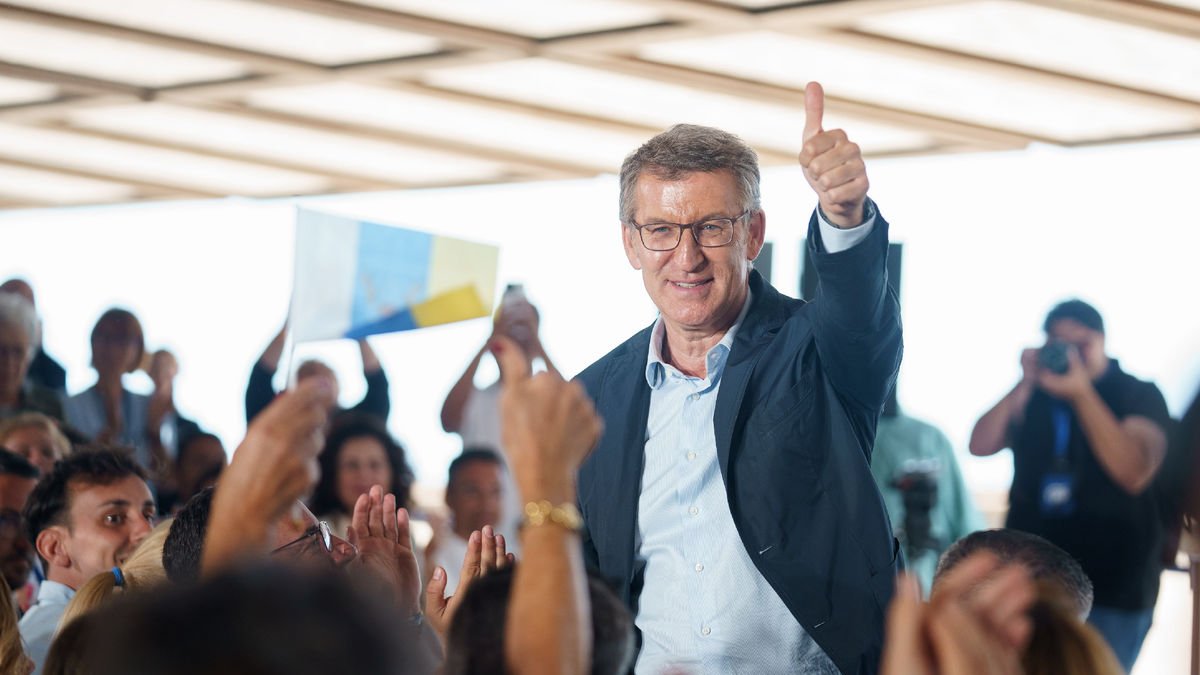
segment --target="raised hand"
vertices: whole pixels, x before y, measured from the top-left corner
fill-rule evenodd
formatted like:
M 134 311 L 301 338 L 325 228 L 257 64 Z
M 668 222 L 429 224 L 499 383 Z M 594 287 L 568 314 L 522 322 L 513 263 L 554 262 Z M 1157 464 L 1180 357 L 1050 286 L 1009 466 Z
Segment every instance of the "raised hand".
M 207 575 L 235 558 L 255 552 L 265 552 L 271 530 L 279 520 L 292 511 L 297 500 L 311 490 L 320 475 L 316 458 L 324 443 L 324 427 L 334 401 L 332 382 L 319 376 L 307 379 L 295 389 L 279 396 L 252 422 L 243 441 L 238 447 L 215 492 L 204 551 L 202 569 Z
M 988 553 L 979 553 L 962 562 L 936 587 L 933 599 L 927 604 L 920 602 L 916 580 L 907 575 L 901 575 L 888 615 L 881 675 L 1016 675 L 1021 672 L 1019 656 L 1032 629 L 1027 612 L 1035 597 L 1035 591 L 1026 571 L 1018 566 L 1000 568 L 995 557 Z
M 820 83 L 809 82 L 805 90 L 805 105 L 806 119 L 803 134 L 803 146 L 798 159 L 809 184 L 818 196 L 820 208 L 832 225 L 843 228 L 850 228 L 862 224 L 866 196 L 869 186 L 865 166 L 859 146 L 849 140 L 842 129 L 823 130 L 824 93 Z
M 376 485 L 356 500 L 351 524 L 347 532 L 347 538 L 359 551 L 358 560 L 354 563 L 391 591 L 400 610 L 408 616 L 419 614 L 421 586 L 416 556 L 411 544 L 408 511 L 397 507 L 394 494 L 384 494 L 382 486 Z
M 574 483 L 578 468 L 599 439 L 603 424 L 584 388 L 577 382 L 565 382 L 557 373 L 543 372 L 531 377 L 529 357 L 509 337 L 497 336 L 493 343 L 493 352 L 500 366 L 504 385 L 501 397 L 502 441 L 509 453 L 514 475 L 524 501 L 548 500 L 554 504 L 574 501 Z
M 436 566 L 426 589 L 426 616 L 429 623 L 444 641 L 454 615 L 470 585 L 478 578 L 493 570 L 512 564 L 515 560 L 513 554 L 506 552 L 506 544 L 503 535 L 496 535 L 490 525 L 484 527 L 482 531 L 475 531 L 471 533 L 460 573 L 458 586 L 451 597 L 446 595 L 447 577 L 444 569 Z

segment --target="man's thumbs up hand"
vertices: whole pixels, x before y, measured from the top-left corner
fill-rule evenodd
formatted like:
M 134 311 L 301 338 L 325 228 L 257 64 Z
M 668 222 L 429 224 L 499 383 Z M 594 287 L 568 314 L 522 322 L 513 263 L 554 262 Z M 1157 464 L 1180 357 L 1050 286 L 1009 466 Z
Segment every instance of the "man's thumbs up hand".
M 845 132 L 840 129 L 823 131 L 824 93 L 820 83 L 810 81 L 805 90 L 805 124 L 803 132 L 803 146 L 798 158 L 808 183 L 817 194 L 821 210 L 830 223 L 840 228 L 850 228 L 862 224 L 866 196 L 869 185 L 859 145 L 849 141 Z
M 802 139 L 806 142 L 823 131 L 824 94 L 821 85 L 816 82 L 811 82 L 806 85 L 805 94 L 805 125 Z

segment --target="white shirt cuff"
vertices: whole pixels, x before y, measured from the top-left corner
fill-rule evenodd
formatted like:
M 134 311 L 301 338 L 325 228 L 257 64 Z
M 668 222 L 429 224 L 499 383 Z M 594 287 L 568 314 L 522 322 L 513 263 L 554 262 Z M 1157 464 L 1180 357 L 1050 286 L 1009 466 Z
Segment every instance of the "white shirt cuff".
M 817 213 L 822 240 L 825 250 L 829 253 L 836 253 L 850 249 L 865 239 L 872 231 L 876 218 L 876 209 L 868 207 L 869 216 L 864 223 L 856 227 L 848 229 L 843 229 L 835 227 L 826 220 L 818 206 Z

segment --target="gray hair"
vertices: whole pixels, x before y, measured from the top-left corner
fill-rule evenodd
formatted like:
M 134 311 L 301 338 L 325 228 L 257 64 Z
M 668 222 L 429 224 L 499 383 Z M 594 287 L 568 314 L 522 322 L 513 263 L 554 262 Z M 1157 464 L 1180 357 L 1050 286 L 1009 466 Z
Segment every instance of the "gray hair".
M 744 208 L 755 210 L 760 209 L 760 176 L 757 153 L 736 135 L 715 128 L 688 124 L 678 124 L 647 141 L 636 151 L 625 158 L 620 171 L 620 221 L 627 224 L 634 220 L 634 195 L 637 183 L 643 172 L 664 180 L 677 180 L 691 173 L 704 172 L 730 171 L 737 181 L 740 199 Z
M 23 329 L 29 340 L 28 357 L 32 357 L 40 343 L 40 335 L 38 318 L 34 307 L 23 297 L 14 293 L 0 293 L 0 325 L 11 325 Z

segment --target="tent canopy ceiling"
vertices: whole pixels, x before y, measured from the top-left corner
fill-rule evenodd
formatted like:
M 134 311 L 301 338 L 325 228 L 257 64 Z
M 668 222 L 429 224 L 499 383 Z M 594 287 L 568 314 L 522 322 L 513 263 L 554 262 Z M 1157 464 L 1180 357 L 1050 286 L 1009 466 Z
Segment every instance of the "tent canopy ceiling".
M 581 177 L 616 171 L 624 154 L 676 121 L 721 126 L 746 138 L 767 165 L 793 163 L 803 125 L 803 87 L 809 79 L 823 82 L 827 95 L 826 127 L 845 126 L 870 157 L 1014 149 L 1038 142 L 1068 146 L 1190 136 L 1200 133 L 1200 0 L 571 0 L 120 0 L 0 0 L 0 209 L 234 195 L 277 196 Z

